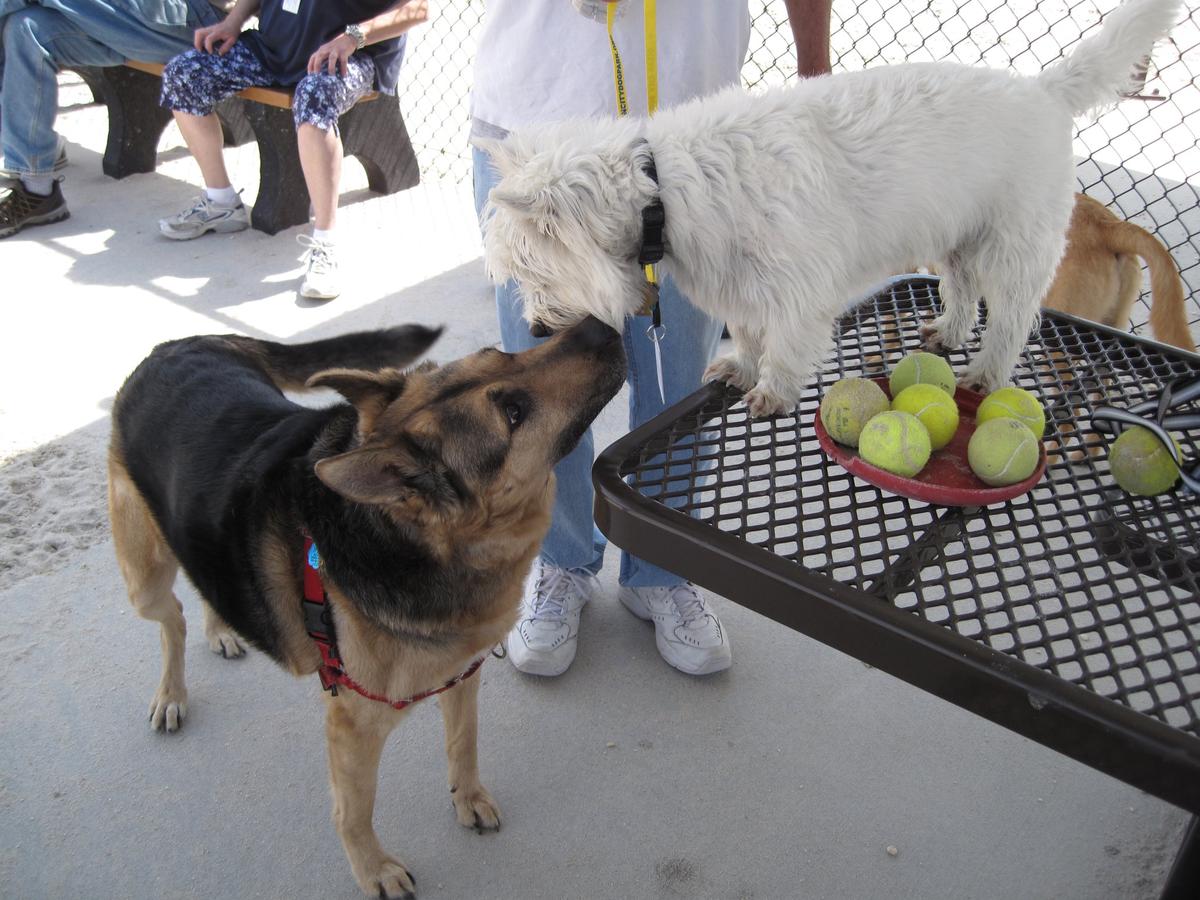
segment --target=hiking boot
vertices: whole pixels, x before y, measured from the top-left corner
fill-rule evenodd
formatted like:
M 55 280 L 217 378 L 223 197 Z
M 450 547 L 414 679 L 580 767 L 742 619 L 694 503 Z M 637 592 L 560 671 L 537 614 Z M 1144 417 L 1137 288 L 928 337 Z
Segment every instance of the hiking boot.
M 581 611 L 593 592 L 596 577 L 585 572 L 562 569 L 538 558 L 534 562 L 525 584 L 519 618 L 506 640 L 508 658 L 517 669 L 525 673 L 546 676 L 560 675 L 571 665 L 576 653 Z
M 306 273 L 300 289 L 300 296 L 317 299 L 333 299 L 340 295 L 340 279 L 335 244 L 302 234 L 297 236 L 297 241 L 307 248 L 302 260 L 306 265 Z
M 685 582 L 671 587 L 653 587 L 635 588 L 624 586 L 620 589 L 619 599 L 628 610 L 643 620 L 654 621 L 657 649 L 666 662 L 684 673 L 695 675 L 709 674 L 729 668 L 731 664 L 730 646 L 722 624 L 693 584 Z
M 8 193 L 0 201 L 0 239 L 6 238 L 29 226 L 50 224 L 69 218 L 69 213 L 59 183 L 54 181 L 50 195 L 42 196 L 27 191 L 19 179 L 7 183 Z
M 231 233 L 245 230 L 249 225 L 249 218 L 245 206 L 239 200 L 235 206 L 223 206 L 215 203 L 202 194 L 195 200 L 191 206 L 174 216 L 159 220 L 160 233 L 165 237 L 174 240 L 188 240 L 197 238 L 209 232 L 222 233 Z

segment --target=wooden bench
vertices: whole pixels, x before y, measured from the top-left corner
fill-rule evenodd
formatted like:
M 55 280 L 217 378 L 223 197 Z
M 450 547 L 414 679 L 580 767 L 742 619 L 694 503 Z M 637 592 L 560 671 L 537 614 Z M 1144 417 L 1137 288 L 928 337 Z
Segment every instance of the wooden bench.
M 239 145 L 256 139 L 260 160 L 260 184 L 250 217 L 253 227 L 270 234 L 309 221 L 310 200 L 299 159 L 289 89 L 253 87 L 220 103 L 216 109 L 227 145 Z M 108 108 L 109 129 L 102 171 L 114 178 L 155 171 L 159 139 L 173 115 L 159 105 L 161 64 L 129 61 L 123 66 L 76 69 L 92 91 Z M 391 194 L 418 184 L 420 172 L 396 98 L 371 92 L 338 120 L 345 154 L 357 158 L 366 172 L 369 189 L 377 193 Z

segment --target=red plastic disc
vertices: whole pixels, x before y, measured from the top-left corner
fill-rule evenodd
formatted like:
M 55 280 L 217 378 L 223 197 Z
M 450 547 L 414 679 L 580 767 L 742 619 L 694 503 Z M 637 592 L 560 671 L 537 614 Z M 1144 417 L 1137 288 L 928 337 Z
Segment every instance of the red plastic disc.
M 915 477 L 909 478 L 888 472 L 864 461 L 858 454 L 857 449 L 839 444 L 830 437 L 821 421 L 819 407 L 814 417 L 814 425 L 820 445 L 824 452 L 858 478 L 896 494 L 941 505 L 952 506 L 985 506 L 1008 500 L 1028 492 L 1042 479 L 1046 465 L 1046 453 L 1039 436 L 1039 461 L 1034 471 L 1026 480 L 1010 485 L 995 487 L 988 486 L 971 471 L 967 456 L 968 444 L 976 428 L 975 413 L 985 396 L 958 386 L 954 397 L 961 417 L 958 428 L 948 445 L 932 454 L 928 463 Z M 876 378 L 875 382 L 891 397 L 887 378 Z

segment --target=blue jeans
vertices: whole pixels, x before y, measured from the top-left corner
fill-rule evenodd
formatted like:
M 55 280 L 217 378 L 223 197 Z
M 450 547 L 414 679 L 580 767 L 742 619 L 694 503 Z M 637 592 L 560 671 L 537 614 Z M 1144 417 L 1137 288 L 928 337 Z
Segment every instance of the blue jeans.
M 0 150 L 5 170 L 19 175 L 40 176 L 51 175 L 58 146 L 53 124 L 57 114 L 57 74 L 61 68 L 75 66 L 114 66 L 129 58 L 161 63 L 190 48 L 195 28 L 216 23 L 221 15 L 205 0 L 39 0 L 0 0 Z
M 598 572 L 601 568 L 606 541 L 593 522 L 593 491 L 591 472 L 594 456 L 593 434 L 590 427 L 576 448 L 555 467 L 557 490 L 552 522 L 541 551 L 542 558 L 560 567 Z M 713 356 L 721 337 L 722 325 L 693 307 L 668 278 L 661 285 L 660 302 L 666 334 L 661 346 L 666 405 L 671 405 L 696 390 L 701 384 L 702 373 Z M 650 317 L 634 317 L 628 320 L 623 337 L 628 360 L 629 424 L 631 429 L 649 420 L 665 408 L 659 392 L 653 343 L 646 335 Z M 496 302 L 503 348 L 512 353 L 537 345 L 541 340 L 532 337 L 522 316 L 522 303 L 513 281 L 496 287 Z M 622 551 L 619 583 L 633 587 L 670 586 L 683 582 L 679 576 Z M 498 179 L 487 154 L 473 147 L 473 171 L 476 209 L 481 215 L 488 193 Z

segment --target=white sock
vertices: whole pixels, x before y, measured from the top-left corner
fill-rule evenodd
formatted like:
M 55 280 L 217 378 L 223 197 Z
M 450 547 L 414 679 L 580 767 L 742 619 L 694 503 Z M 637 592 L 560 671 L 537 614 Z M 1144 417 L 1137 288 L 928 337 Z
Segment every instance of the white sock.
M 225 207 L 232 207 L 237 205 L 239 201 L 238 193 L 232 186 L 221 188 L 212 188 L 206 187 L 205 192 L 207 199 L 217 205 Z
M 43 197 L 48 196 L 52 193 L 54 180 L 53 176 L 27 176 L 21 175 L 20 180 L 23 186 L 28 193 Z
M 312 237 L 316 240 L 331 244 L 336 243 L 336 230 L 332 228 L 326 230 L 318 229 L 314 227 L 312 233 Z

